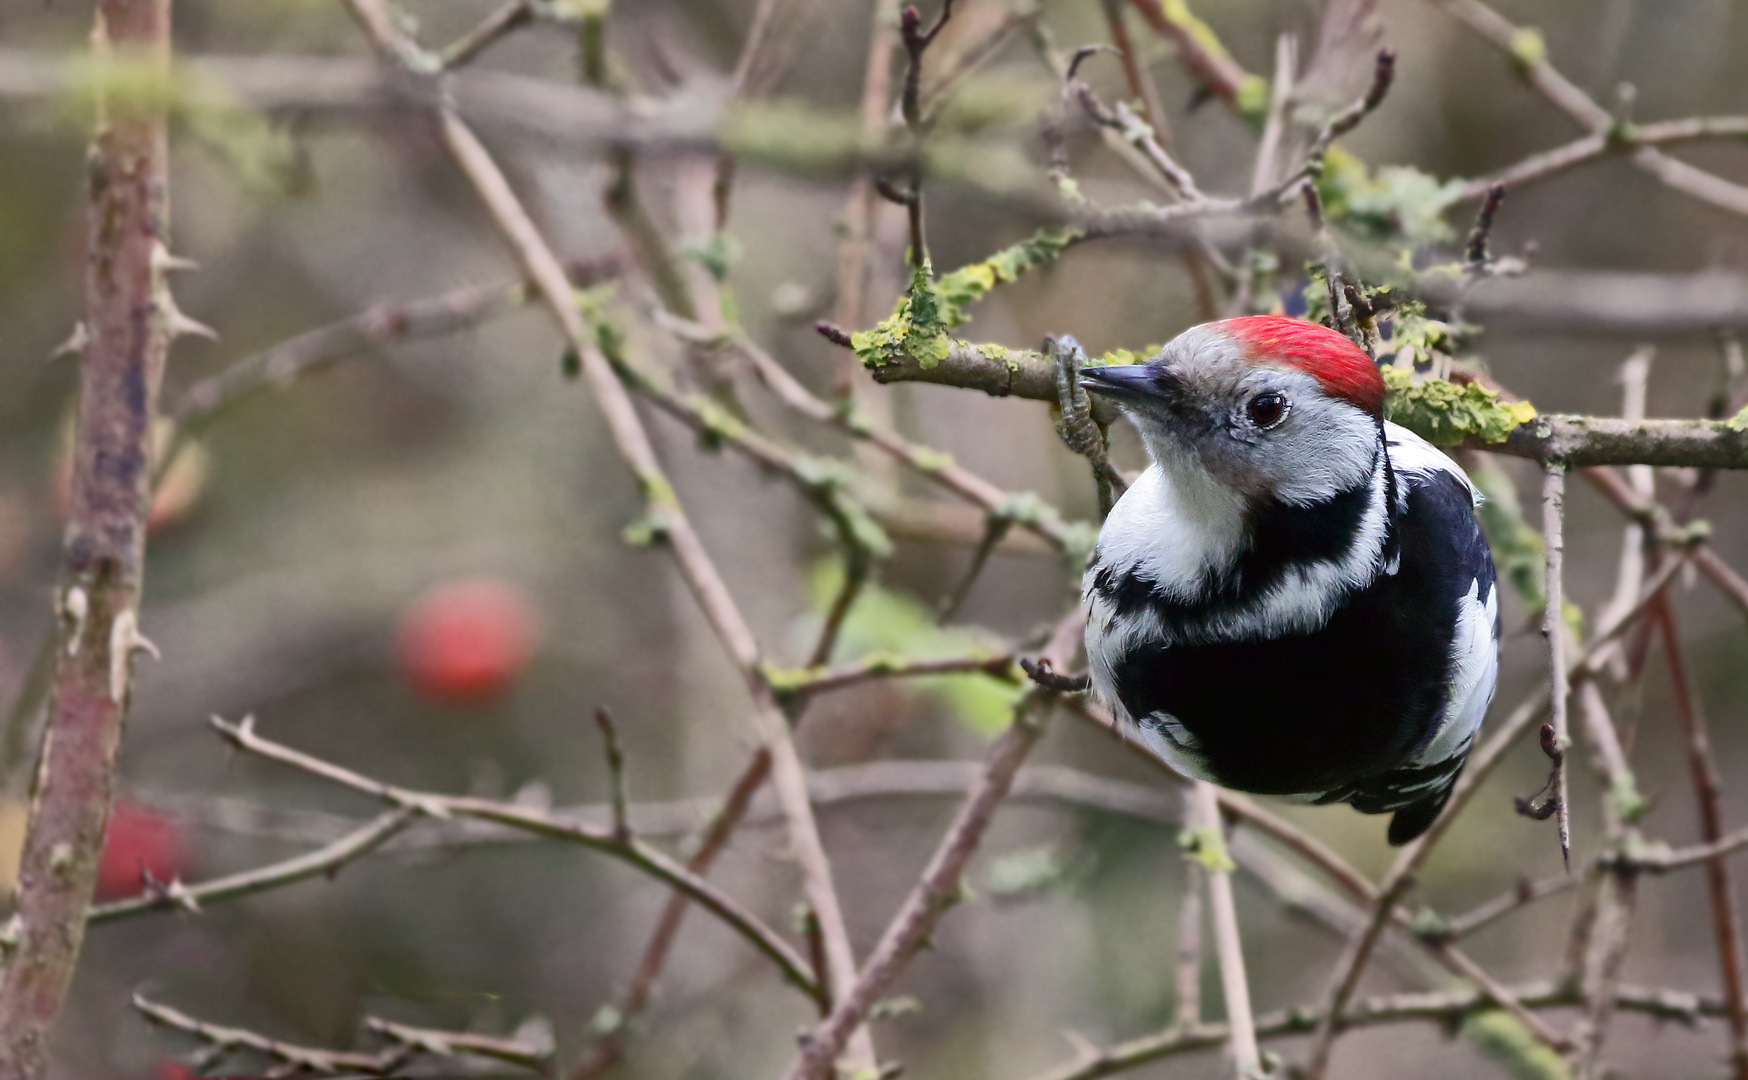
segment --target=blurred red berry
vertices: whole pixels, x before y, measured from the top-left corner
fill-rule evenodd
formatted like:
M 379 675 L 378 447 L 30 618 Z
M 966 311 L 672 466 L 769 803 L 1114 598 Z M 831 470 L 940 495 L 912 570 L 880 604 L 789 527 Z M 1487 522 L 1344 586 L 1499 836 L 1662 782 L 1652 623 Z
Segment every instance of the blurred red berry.
M 142 869 L 158 881 L 167 883 L 183 874 L 190 864 L 175 827 L 152 810 L 118 799 L 111 812 L 98 867 L 95 897 L 100 902 L 139 894 L 143 887 Z
M 525 668 L 535 645 L 536 621 L 529 603 L 517 588 L 492 578 L 450 582 L 433 588 L 406 610 L 399 625 L 398 650 L 403 673 L 417 693 L 434 700 L 470 704 L 485 703 L 502 695 Z
M 157 1080 L 197 1080 L 199 1074 L 182 1062 L 172 1059 L 165 1059 L 158 1063 L 155 1075 Z

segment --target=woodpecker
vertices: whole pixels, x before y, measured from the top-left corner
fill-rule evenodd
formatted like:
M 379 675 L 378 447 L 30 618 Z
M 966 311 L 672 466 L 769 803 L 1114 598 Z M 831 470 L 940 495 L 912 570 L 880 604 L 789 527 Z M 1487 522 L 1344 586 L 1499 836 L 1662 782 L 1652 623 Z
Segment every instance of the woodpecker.
M 1495 568 L 1473 511 L 1481 496 L 1459 468 L 1432 445 L 1383 418 L 1384 381 L 1372 360 L 1344 336 L 1323 326 L 1281 316 L 1246 316 L 1201 325 L 1185 331 L 1145 364 L 1084 368 L 1079 385 L 1118 403 L 1140 433 L 1152 464 L 1118 501 L 1104 523 L 1083 579 L 1087 653 L 1094 687 L 1155 753 L 1182 774 L 1246 792 L 1349 805 L 1366 814 L 1393 813 L 1387 840 L 1401 846 L 1427 830 L 1446 803 L 1491 700 L 1497 672 L 1499 623 Z

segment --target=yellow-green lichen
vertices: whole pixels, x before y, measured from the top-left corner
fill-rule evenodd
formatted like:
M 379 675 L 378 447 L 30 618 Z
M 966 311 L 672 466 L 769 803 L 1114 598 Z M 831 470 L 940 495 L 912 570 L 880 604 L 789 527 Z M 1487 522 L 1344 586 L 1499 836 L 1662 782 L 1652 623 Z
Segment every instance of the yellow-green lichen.
M 1220 829 L 1216 827 L 1201 826 L 1181 830 L 1178 836 L 1179 846 L 1188 858 L 1194 859 L 1210 872 L 1231 872 L 1237 869 L 1228 852 Z
M 1013 281 L 1026 272 L 1052 262 L 1083 233 L 1077 228 L 1050 227 L 979 262 L 951 272 L 936 280 L 927 261 L 914 271 L 911 283 L 892 315 L 871 329 L 850 334 L 851 347 L 867 368 L 875 369 L 910 358 L 922 369 L 931 369 L 946 359 L 955 343 L 948 332 L 970 320 L 967 309 L 997 285 Z M 986 358 L 1006 360 L 1011 370 L 1018 367 L 1001 345 L 973 346 Z
M 1437 445 L 1455 445 L 1471 439 L 1487 444 L 1503 442 L 1513 429 L 1536 418 L 1537 412 L 1529 402 L 1501 402 L 1498 392 L 1473 382 L 1460 384 L 1438 379 L 1417 379 L 1412 372 L 1392 365 L 1382 369 L 1387 389 L 1385 417 Z

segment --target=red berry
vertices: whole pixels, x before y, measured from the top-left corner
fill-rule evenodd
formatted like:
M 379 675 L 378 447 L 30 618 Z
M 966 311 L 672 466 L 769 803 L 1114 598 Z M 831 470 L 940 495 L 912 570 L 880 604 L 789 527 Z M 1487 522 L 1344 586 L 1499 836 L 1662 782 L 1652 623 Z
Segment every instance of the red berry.
M 99 902 L 135 895 L 143 890 L 142 870 L 158 881 L 168 883 L 188 870 L 189 860 L 174 826 L 155 812 L 135 804 L 118 800 L 112 809 L 98 866 L 95 897 Z
M 528 664 L 536 636 L 536 621 L 529 603 L 515 587 L 498 580 L 484 578 L 447 583 L 431 589 L 404 613 L 399 626 L 398 649 L 403 673 L 417 693 L 433 700 L 473 704 L 486 702 L 501 696 Z

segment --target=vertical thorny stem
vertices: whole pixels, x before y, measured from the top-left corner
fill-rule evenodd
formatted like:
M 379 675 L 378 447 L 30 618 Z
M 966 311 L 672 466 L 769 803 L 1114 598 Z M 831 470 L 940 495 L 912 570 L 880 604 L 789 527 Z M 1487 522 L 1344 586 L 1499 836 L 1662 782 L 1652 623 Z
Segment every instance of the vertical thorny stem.
M 70 505 L 57 603 L 60 620 L 45 736 L 16 893 L 16 946 L 0 981 L 0 1079 L 17 1080 L 38 1076 L 45 1066 L 45 1044 L 66 995 L 80 949 L 109 807 L 113 769 L 127 699 L 131 655 L 138 646 L 137 609 L 143 573 L 151 430 L 175 311 L 163 284 L 167 198 L 167 134 L 163 113 L 139 101 L 101 102 L 89 164 L 85 329 Z M 170 0 L 101 0 L 97 12 L 92 44 L 100 62 L 119 52 L 168 71 Z

